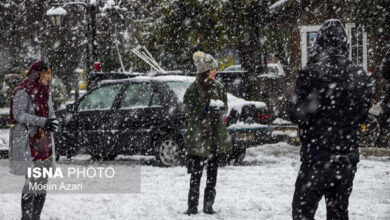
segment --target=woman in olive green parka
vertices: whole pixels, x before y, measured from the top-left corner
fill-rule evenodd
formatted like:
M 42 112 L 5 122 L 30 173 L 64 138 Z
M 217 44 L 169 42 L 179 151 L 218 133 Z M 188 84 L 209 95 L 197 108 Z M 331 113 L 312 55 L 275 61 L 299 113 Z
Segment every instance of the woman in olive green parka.
M 218 160 L 219 155 L 229 152 L 232 148 L 232 144 L 224 121 L 227 111 L 227 93 L 223 85 L 215 80 L 217 72 L 217 63 L 211 55 L 198 51 L 193 56 L 197 71 L 196 79 L 187 90 L 184 96 L 184 103 L 186 116 L 187 128 L 185 140 L 185 147 L 187 151 L 187 167 L 188 171 L 191 175 L 189 195 L 188 196 L 188 209 L 186 215 L 197 214 L 197 208 L 199 197 L 199 190 L 200 182 L 204 166 L 207 165 L 207 180 L 204 198 L 203 211 L 207 214 L 214 214 L 215 212 L 212 208 L 215 198 L 216 193 L 215 188 L 217 176 Z
M 187 130 L 185 142 L 185 146 L 188 154 L 206 158 L 210 155 L 210 148 L 213 144 L 217 146 L 217 154 L 226 153 L 231 150 L 232 146 L 223 117 L 227 112 L 227 93 L 222 84 L 214 80 L 211 80 L 204 82 L 204 86 L 208 89 L 205 91 L 212 100 L 221 100 L 223 103 L 223 112 L 219 118 L 210 118 L 211 115 L 206 113 L 210 100 L 208 97 L 203 100 L 199 97 L 198 86 L 199 76 L 198 74 L 197 79 L 187 90 L 184 96 L 184 101 L 187 124 Z M 207 126 L 215 120 L 217 125 L 214 132 L 211 126 Z M 211 134 L 216 134 L 215 136 Z

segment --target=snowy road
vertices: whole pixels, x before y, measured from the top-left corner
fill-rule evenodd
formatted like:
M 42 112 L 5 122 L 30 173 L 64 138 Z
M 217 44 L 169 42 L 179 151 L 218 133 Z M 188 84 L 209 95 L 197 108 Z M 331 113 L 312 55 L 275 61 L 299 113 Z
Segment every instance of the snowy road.
M 182 167 L 166 168 L 147 166 L 141 166 L 141 194 L 127 194 L 113 195 L 109 194 L 83 195 L 68 195 L 48 194 L 47 199 L 42 215 L 42 220 L 57 219 L 92 219 L 214 219 L 291 219 L 291 204 L 295 180 L 299 166 L 298 148 L 290 146 L 284 143 L 259 146 L 249 150 L 243 166 L 227 166 L 219 169 L 217 188 L 217 197 L 214 207 L 219 213 L 213 217 L 201 213 L 193 218 L 182 214 L 187 208 L 187 197 L 189 177 L 186 173 L 186 169 Z M 359 164 L 350 201 L 350 219 L 390 219 L 390 158 L 363 158 Z M 20 219 L 20 194 L 1 194 L 0 199 L 0 219 Z M 324 201 L 321 200 L 317 214 L 317 219 L 325 219 L 326 214 Z M 205 178 L 202 178 L 200 205 L 202 203 Z M 0 170 L 0 176 L 8 170 Z M 6 163 L 2 159 L 0 163 Z

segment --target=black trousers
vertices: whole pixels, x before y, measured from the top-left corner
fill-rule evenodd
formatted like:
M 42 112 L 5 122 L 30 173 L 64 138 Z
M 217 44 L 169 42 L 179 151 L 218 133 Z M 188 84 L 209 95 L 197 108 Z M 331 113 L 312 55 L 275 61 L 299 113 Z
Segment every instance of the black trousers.
M 218 157 L 216 153 L 213 153 L 207 160 L 204 158 L 193 156 L 189 156 L 187 159 L 188 169 L 188 173 L 191 173 L 190 182 L 190 187 L 188 197 L 188 207 L 197 207 L 199 202 L 199 192 L 200 184 L 204 166 L 207 165 L 207 179 L 206 186 L 204 194 L 204 207 L 208 206 L 211 207 L 214 202 L 216 194 L 215 188 L 217 180 L 218 161 Z
M 25 220 L 39 220 L 45 202 L 46 194 L 46 190 L 41 190 L 37 191 L 32 189 L 31 186 L 38 185 L 42 185 L 47 184 L 48 180 L 47 178 L 29 178 L 26 176 L 25 184 L 24 185 L 21 200 L 22 218 L 20 219 Z
M 353 181 L 356 170 L 356 164 L 333 165 L 329 167 L 320 167 L 320 168 L 308 165 L 302 164 L 295 184 L 295 189 L 292 206 L 292 215 L 294 220 L 300 220 L 305 219 L 309 220 L 313 219 L 319 202 L 323 196 L 325 196 L 325 200 L 327 212 L 327 220 L 334 219 L 344 220 L 348 219 L 348 211 L 349 197 L 352 191 Z
M 379 119 L 380 126 L 380 130 L 379 143 L 380 147 L 389 147 L 390 145 L 390 140 L 389 136 L 390 132 L 390 112 L 388 112 L 380 114 Z

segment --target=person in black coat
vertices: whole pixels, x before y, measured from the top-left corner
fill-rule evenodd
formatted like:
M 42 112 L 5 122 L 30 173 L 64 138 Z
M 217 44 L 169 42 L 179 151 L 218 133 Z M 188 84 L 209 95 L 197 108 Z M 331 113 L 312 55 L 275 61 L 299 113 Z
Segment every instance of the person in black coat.
M 325 196 L 327 212 L 327 219 L 348 219 L 348 203 L 356 170 L 356 166 L 359 160 L 359 146 L 361 131 L 361 125 L 366 118 L 371 104 L 372 93 L 372 85 L 370 79 L 365 70 L 348 59 L 348 45 L 346 32 L 339 20 L 332 19 L 325 21 L 319 31 L 315 42 L 309 56 L 309 62 L 299 73 L 294 91 L 288 109 L 288 113 L 292 122 L 298 124 L 300 129 L 301 149 L 301 165 L 296 182 L 292 208 L 293 219 L 313 219 L 320 199 Z
M 381 104 L 382 112 L 379 118 L 381 130 L 380 144 L 384 147 L 390 147 L 390 141 L 388 135 L 389 137 L 390 131 L 390 49 L 389 49 L 386 54 L 382 61 L 380 72 L 385 80 L 386 80 L 386 82 L 384 90 L 384 97 Z

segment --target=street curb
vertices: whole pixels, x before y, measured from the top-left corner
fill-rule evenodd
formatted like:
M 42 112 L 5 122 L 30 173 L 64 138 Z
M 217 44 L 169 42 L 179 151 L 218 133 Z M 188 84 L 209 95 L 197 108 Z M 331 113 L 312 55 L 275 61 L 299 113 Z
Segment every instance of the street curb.
M 360 148 L 360 151 L 363 156 L 378 156 L 376 157 L 390 156 L 390 148 L 385 148 L 371 147 L 369 148 Z

